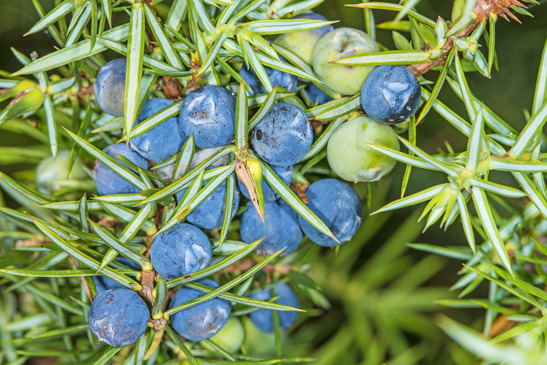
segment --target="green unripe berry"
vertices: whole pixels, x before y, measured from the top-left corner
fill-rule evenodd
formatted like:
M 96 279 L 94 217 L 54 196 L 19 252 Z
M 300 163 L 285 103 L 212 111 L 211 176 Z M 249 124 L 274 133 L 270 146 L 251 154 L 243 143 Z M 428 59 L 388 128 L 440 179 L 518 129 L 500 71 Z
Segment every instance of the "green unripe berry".
M 313 69 L 325 85 L 334 91 L 346 95 L 354 94 L 360 91 L 364 81 L 368 75 L 374 68 L 373 66 L 349 66 L 333 63 L 339 59 L 354 55 L 364 54 L 372 52 L 378 52 L 379 48 L 374 39 L 365 32 L 351 28 L 338 28 L 324 35 L 316 44 L 313 55 Z
M 244 328 L 246 335 L 245 345 L 249 352 L 256 355 L 274 355 L 276 352 L 275 344 L 276 342 L 274 333 L 266 333 L 259 330 L 253 323 L 250 319 L 243 321 Z M 281 340 L 282 344 L 286 344 L 286 339 L 287 337 L 286 332 L 282 331 L 281 334 Z
M 392 127 L 376 122 L 368 117 L 364 116 L 360 116 L 349 121 L 337 128 L 330 138 L 327 149 L 327 156 L 329 164 L 335 173 L 347 181 L 360 182 L 377 181 L 391 171 L 396 164 L 395 160 L 366 146 L 365 144 L 373 144 L 382 146 L 399 151 L 399 142 L 397 136 Z
M 287 33 L 280 36 L 275 40 L 275 43 L 280 45 L 283 47 L 288 49 L 294 53 L 299 55 L 306 63 L 311 64 L 312 62 L 313 48 L 318 40 L 314 35 L 307 32 L 295 32 L 293 33 Z
M 219 332 L 209 339 L 219 346 L 230 353 L 234 353 L 239 350 L 243 342 L 245 336 L 245 332 L 240 320 L 234 317 L 230 317 L 225 325 L 221 328 Z M 207 349 L 213 350 L 212 346 L 203 341 L 202 346 Z
M 54 182 L 57 181 L 67 180 L 68 164 L 70 160 L 70 151 L 66 150 L 62 150 L 57 153 L 56 157 L 50 156 L 45 157 L 38 165 L 36 171 L 36 181 L 38 186 L 38 190 L 42 193 L 49 194 L 53 194 L 61 190 L 62 186 Z M 76 158 L 68 179 L 72 180 L 86 179 L 88 176 L 83 168 L 84 164 L 80 158 Z
M 321 37 L 335 28 L 331 25 L 327 25 L 316 29 L 306 31 L 287 33 L 280 35 L 274 42 L 288 49 L 302 58 L 306 62 L 311 65 L 312 61 L 312 57 L 315 46 Z M 328 20 L 323 16 L 313 12 L 305 12 L 294 17 L 293 19 L 297 19 Z

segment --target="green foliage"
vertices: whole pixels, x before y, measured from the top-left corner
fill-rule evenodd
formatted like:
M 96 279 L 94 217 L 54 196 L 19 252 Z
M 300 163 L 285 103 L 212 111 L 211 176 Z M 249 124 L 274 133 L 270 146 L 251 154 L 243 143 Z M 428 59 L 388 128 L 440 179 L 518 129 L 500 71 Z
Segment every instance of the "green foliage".
M 532 102 L 521 131 L 498 115 L 472 92 L 467 79 L 475 72 L 489 79 L 496 64 L 496 23 L 498 16 L 529 15 L 522 7 L 490 7 L 495 0 L 455 1 L 451 18 L 433 20 L 419 12 L 420 0 L 350 4 L 355 14 L 364 14 L 364 28 L 373 38 L 377 32 L 392 31 L 394 49 L 343 58 L 335 62 L 349 66 L 406 65 L 420 78 L 424 102 L 418 115 L 396 128 L 406 153 L 373 144 L 366 146 L 406 165 L 398 199 L 385 204 L 389 179 L 355 186 L 366 205 L 367 217 L 353 240 L 329 252 L 305 240 L 296 253 L 258 258 L 252 253 L 259 242 L 247 245 L 239 240 L 237 219 L 230 218 L 237 178 L 248 187 L 255 210 L 265 214 L 260 180 L 264 179 L 288 205 L 320 231 L 336 239 L 295 190 L 286 186 L 248 147 L 248 135 L 279 99 L 302 107 L 311 121 L 332 123 L 318 128 L 310 151 L 294 169 L 293 182 L 302 187 L 320 178 L 334 176 L 325 161 L 327 142 L 336 128 L 360 112 L 360 94 L 342 96 L 326 88 L 300 56 L 272 42 L 277 34 L 315 29 L 334 22 L 292 19 L 323 1 L 248 0 L 100 1 L 58 1 L 46 12 L 38 0 L 32 1 L 40 19 L 26 33 L 30 35 L 48 30 L 57 50 L 41 57 L 11 49 L 23 68 L 12 74 L 1 71 L 0 128 L 34 139 L 34 146 L 0 148 L 0 166 L 28 163 L 29 168 L 13 177 L 0 171 L 0 211 L 0 288 L 0 364 L 21 364 L 33 358 L 54 357 L 58 363 L 105 364 L 111 362 L 127 364 L 262 364 L 312 362 L 318 364 L 354 364 L 467 363 L 470 355 L 452 347 L 450 355 L 441 350 L 446 344 L 440 329 L 474 355 L 490 363 L 533 364 L 545 362 L 546 269 L 547 193 L 543 128 L 547 120 L 547 42 L 543 52 Z M 177 154 L 144 171 L 123 158 L 128 168 L 100 150 L 108 144 L 129 141 L 178 114 L 182 101 L 177 101 L 134 127 L 134 122 L 148 96 L 166 96 L 170 78 L 183 87 L 176 100 L 202 85 L 223 85 L 237 94 L 235 140 L 192 168 L 195 143 L 191 136 Z M 224 181 L 227 185 L 224 226 L 209 233 L 215 257 L 210 267 L 175 280 L 146 279 L 154 274 L 148 251 L 154 236 L 184 219 Z M 140 293 L 150 304 L 153 320 L 144 336 L 133 346 L 114 349 L 96 341 L 85 321 L 95 289 L 92 277 L 100 274 Z M 246 338 L 238 353 L 231 353 L 211 340 L 204 345 L 182 340 L 168 324 L 169 315 L 215 297 L 226 298 L 245 325 Z M 127 58 L 124 118 L 105 115 L 97 106 L 91 89 L 98 71 L 112 53 Z M 268 286 L 288 280 L 306 304 L 295 331 L 287 333 L 280 330 L 277 311 L 295 310 L 278 303 L 247 298 L 254 286 Z M 71 150 L 66 176 L 81 157 L 88 178 L 54 181 L 61 187 L 51 195 L 40 193 L 34 178 L 35 165 L 48 154 L 55 156 L 62 150 Z M 421 123 L 426 123 L 433 110 L 468 141 L 464 150 L 430 153 L 418 143 Z M 317 107 L 282 88 L 272 87 L 265 66 L 292 74 L 321 88 L 335 99 Z M 94 196 L 90 170 L 96 159 L 139 188 L 140 193 Z M 451 308 L 478 308 L 485 312 L 481 334 L 442 316 L 435 324 L 426 313 L 436 310 L 435 303 Z M 459 220 L 467 243 L 455 247 L 417 242 L 420 233 L 438 222 L 445 230 Z M 458 298 L 441 288 L 423 285 L 441 272 L 445 258 L 462 261 L 461 277 L 452 287 Z M 275 334 L 258 334 L 245 315 L 261 308 L 274 309 Z M 166 311 L 170 290 L 185 284 L 206 294 Z M 249 87 L 236 72 L 244 64 L 253 68 L 268 94 L 246 95 Z M 396 210 L 423 204 L 423 211 L 415 210 L 391 235 L 381 234 Z M 444 181 L 407 194 L 411 179 L 419 179 L 423 169 L 447 177 Z M 140 272 L 122 267 L 113 260 L 120 255 L 141 266 Z M 213 276 L 222 284 L 215 290 L 194 281 Z M 388 10 L 395 18 L 377 25 L 373 15 Z M 448 106 L 438 98 L 452 92 L 461 105 Z M 406 246 L 435 255 L 417 256 L 406 252 Z M 229 158 L 226 166 L 207 169 L 222 158 Z M 172 195 L 186 189 L 183 199 L 176 205 Z M 382 248 L 369 249 L 376 237 L 382 237 Z M 366 250 L 374 253 L 363 260 L 361 253 Z

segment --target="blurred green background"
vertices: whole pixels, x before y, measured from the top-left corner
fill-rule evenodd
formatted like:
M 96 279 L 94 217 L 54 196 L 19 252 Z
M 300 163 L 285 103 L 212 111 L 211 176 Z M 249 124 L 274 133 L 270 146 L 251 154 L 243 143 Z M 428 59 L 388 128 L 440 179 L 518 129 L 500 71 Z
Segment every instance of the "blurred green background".
M 460 262 L 424 254 L 407 248 L 406 243 L 417 242 L 444 245 L 466 245 L 459 224 L 455 224 L 446 232 L 433 227 L 422 235 L 422 224 L 416 224 L 416 212 L 407 209 L 395 213 L 367 217 L 357 235 L 339 251 L 319 250 L 310 258 L 310 272 L 330 302 L 330 309 L 310 310 L 287 335 L 290 339 L 286 344 L 287 355 L 315 357 L 317 364 L 378 364 L 386 362 L 392 364 L 472 364 L 474 359 L 450 342 L 434 324 L 435 315 L 442 313 L 480 330 L 483 311 L 461 310 L 447 310 L 434 304 L 434 300 L 457 296 L 449 288 L 458 278 L 457 271 L 462 267 Z M 488 80 L 477 73 L 469 74 L 468 79 L 472 91 L 500 116 L 518 129 L 524 125 L 524 110 L 530 107 L 542 48 L 547 37 L 547 5 L 531 8 L 534 18 L 520 16 L 523 24 L 498 20 L 496 39 L 499 67 Z M 26 37 L 22 36 L 38 18 L 31 0 L 0 0 L 0 69 L 12 72 L 21 67 L 10 51 L 10 46 L 27 55 L 36 50 L 41 55 L 53 52 L 53 40 L 43 33 Z M 465 148 L 466 140 L 432 110 L 418 130 L 418 145 L 429 153 L 445 149 L 445 140 L 457 151 Z M 344 0 L 327 0 L 316 10 L 333 20 L 341 20 L 338 25 L 364 29 L 363 10 L 344 7 Z M 374 198 L 370 205 L 374 208 L 399 197 L 404 166 L 399 165 L 390 176 L 372 186 Z M 422 0 L 419 6 L 421 12 L 434 20 L 438 15 L 449 20 L 452 1 Z M 427 171 L 414 170 L 407 193 L 431 186 L 432 181 L 444 182 L 444 176 Z M 272 352 L 273 340 L 265 335 L 254 333 L 247 337 L 247 345 L 259 352 Z M 23 146 L 29 142 L 20 135 L 3 131 L 0 135 L 0 146 Z M 461 114 L 466 113 L 463 105 L 446 86 L 439 99 Z M 391 31 L 377 30 L 378 41 L 392 48 Z M 393 19 L 394 13 L 377 10 L 375 14 L 377 23 Z M 26 167 L 18 165 L 1 166 L 3 171 L 14 174 Z M 47 11 L 53 7 L 54 0 L 39 0 Z M 436 72 L 429 72 L 425 78 L 436 80 Z M 365 197 L 365 186 L 356 186 L 358 191 Z M 482 288 L 474 296 L 484 296 L 486 288 Z

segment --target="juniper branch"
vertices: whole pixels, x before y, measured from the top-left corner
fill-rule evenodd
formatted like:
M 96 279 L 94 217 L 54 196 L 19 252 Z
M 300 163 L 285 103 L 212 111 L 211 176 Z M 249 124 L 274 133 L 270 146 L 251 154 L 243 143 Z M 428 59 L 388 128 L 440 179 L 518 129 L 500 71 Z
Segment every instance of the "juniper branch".
M 511 6 L 516 6 L 524 8 L 527 7 L 517 0 L 478 0 L 473 11 L 475 19 L 471 24 L 462 31 L 454 36 L 448 38 L 442 49 L 443 55 L 436 59 L 426 63 L 411 65 L 407 68 L 417 77 L 418 77 L 426 73 L 433 67 L 443 65 L 446 61 L 451 50 L 454 46 L 454 41 L 457 39 L 464 38 L 470 35 L 474 29 L 478 27 L 481 22 L 490 18 L 490 14 L 495 14 L 496 16 L 500 16 L 509 21 L 508 16 L 520 23 L 519 19 L 510 11 Z M 532 0 L 522 0 L 523 2 L 530 3 L 534 3 Z

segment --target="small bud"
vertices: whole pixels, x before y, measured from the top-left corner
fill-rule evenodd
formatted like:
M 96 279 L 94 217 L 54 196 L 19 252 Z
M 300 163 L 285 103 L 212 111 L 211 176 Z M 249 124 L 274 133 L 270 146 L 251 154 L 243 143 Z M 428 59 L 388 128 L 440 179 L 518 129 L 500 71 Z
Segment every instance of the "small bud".
M 251 157 L 250 157 L 242 161 L 238 161 L 236 168 L 236 173 L 239 179 L 246 187 L 249 193 L 250 199 L 262 220 L 264 222 L 264 202 L 262 188 L 262 168 L 259 161 Z

